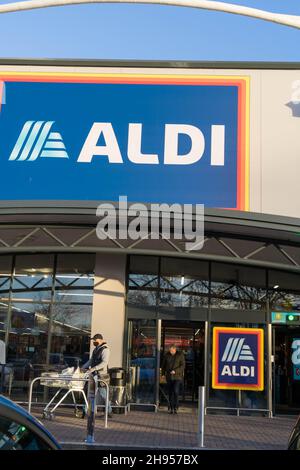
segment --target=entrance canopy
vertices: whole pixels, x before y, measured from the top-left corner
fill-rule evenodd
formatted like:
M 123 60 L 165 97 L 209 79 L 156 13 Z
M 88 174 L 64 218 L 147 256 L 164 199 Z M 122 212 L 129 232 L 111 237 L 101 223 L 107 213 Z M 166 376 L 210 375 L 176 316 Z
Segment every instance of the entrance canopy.
M 284 269 L 300 273 L 300 219 L 218 209 L 205 209 L 204 224 L 205 237 L 203 248 L 198 250 L 186 251 L 185 246 L 186 240 L 176 240 L 171 233 L 171 239 L 165 239 L 161 232 L 159 240 L 146 239 L 132 240 L 109 239 L 101 240 L 96 235 L 96 225 L 99 220 L 96 216 L 97 202 L 56 202 L 32 203 L 20 202 L 2 203 L 0 207 L 1 224 L 0 229 L 0 253 L 23 252 L 101 252 L 170 256 L 201 259 L 211 259 L 233 263 Z

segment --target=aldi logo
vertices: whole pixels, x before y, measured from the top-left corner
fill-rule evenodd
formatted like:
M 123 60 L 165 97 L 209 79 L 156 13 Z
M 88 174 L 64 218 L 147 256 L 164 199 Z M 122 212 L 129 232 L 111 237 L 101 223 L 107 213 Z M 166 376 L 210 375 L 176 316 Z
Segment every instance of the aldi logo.
M 264 363 L 263 329 L 241 328 L 215 327 L 213 330 L 213 344 L 212 387 L 218 389 L 263 390 L 264 386 L 264 373 L 263 369 Z
M 222 358 L 222 362 L 237 362 L 238 360 L 255 361 L 249 345 L 245 344 L 244 345 L 246 338 L 238 338 L 232 337 L 228 339 L 228 340 L 223 357 Z

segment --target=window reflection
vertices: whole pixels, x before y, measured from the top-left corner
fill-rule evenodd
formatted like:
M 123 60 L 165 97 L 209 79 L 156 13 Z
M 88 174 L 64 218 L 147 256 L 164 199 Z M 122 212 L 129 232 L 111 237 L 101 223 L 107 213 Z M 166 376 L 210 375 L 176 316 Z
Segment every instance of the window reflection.
M 74 303 L 82 302 L 87 303 L 91 303 L 93 298 L 94 276 L 94 256 L 92 255 L 79 254 L 75 256 L 71 254 L 58 255 L 57 267 L 55 279 L 55 302 Z
M 52 282 L 54 258 L 53 255 L 21 255 L 16 257 L 15 267 L 15 271 L 12 286 L 12 297 L 16 299 L 30 299 L 36 302 L 40 302 L 51 299 Z
M 12 393 L 13 397 L 26 393 L 31 379 L 47 369 L 60 370 L 68 366 L 76 366 L 86 361 L 90 347 L 89 339 L 91 330 L 91 323 L 95 256 L 90 254 L 61 254 L 57 255 L 39 254 L 31 255 L 17 255 L 14 260 L 10 258 L 11 265 L 7 267 L 7 261 L 0 257 L 0 296 L 2 291 L 3 295 L 0 304 L 0 340 L 8 332 L 7 357 L 8 369 L 13 371 Z M 11 284 L 9 274 L 12 270 L 14 274 Z
M 201 262 L 194 260 L 179 260 L 175 258 L 162 258 L 161 263 L 161 273 L 160 286 L 161 290 L 159 298 L 159 305 L 189 307 L 207 307 L 209 298 L 209 287 L 208 266 L 208 262 Z
M 50 359 L 50 364 L 62 364 L 71 367 L 78 367 L 88 360 L 90 345 L 91 326 L 92 308 L 92 304 L 88 305 L 54 305 L 52 315 L 52 337 Z
M 8 352 L 8 362 L 29 360 L 33 364 L 41 364 L 46 362 L 47 339 L 49 330 L 49 321 L 50 305 L 46 304 L 20 303 L 14 302 L 11 306 L 11 321 L 9 337 Z
M 12 260 L 12 256 L 0 256 L 0 300 L 7 300 L 9 297 L 9 293 L 11 285 Z
M 136 257 L 130 257 L 130 270 L 128 284 L 127 304 L 144 305 L 155 306 L 157 302 L 158 278 L 158 257 L 152 257 L 142 256 Z
M 209 300 L 209 289 L 208 262 L 204 262 L 196 260 L 169 258 L 161 258 L 161 262 L 159 267 L 159 259 L 155 257 L 136 256 L 131 257 L 128 287 L 127 304 L 156 306 L 157 305 L 180 307 L 207 307 Z
M 218 263 L 212 263 L 211 301 L 212 308 L 227 309 L 254 310 L 265 310 L 267 297 L 266 280 L 265 270 L 241 266 Z
M 299 275 L 291 273 L 285 272 L 280 271 L 270 270 L 268 274 L 269 284 L 269 293 L 270 307 L 271 311 L 289 311 L 300 310 L 300 288 Z

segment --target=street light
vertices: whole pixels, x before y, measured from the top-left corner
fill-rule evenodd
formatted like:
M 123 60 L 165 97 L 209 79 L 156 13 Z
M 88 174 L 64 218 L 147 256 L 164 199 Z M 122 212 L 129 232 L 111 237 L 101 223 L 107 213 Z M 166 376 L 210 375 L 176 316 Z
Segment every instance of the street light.
M 239 5 L 210 0 L 28 0 L 0 5 L 0 13 L 20 12 L 21 11 L 53 7 L 73 5 L 84 4 L 111 3 L 144 4 L 154 4 L 170 6 L 186 7 L 225 12 L 228 13 L 251 17 L 300 29 L 300 16 L 283 14 Z

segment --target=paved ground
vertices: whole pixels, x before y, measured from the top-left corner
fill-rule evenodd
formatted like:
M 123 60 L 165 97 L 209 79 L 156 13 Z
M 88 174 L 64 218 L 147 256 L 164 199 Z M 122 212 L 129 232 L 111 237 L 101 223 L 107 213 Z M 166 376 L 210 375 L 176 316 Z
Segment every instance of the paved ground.
M 157 413 L 141 411 L 132 411 L 126 415 L 122 414 L 114 414 L 108 425 L 108 429 L 104 429 L 104 420 L 97 416 L 95 436 L 96 443 L 107 448 L 124 448 L 128 449 L 136 447 L 149 448 L 197 448 L 197 418 L 195 410 L 183 410 L 179 415 L 169 415 L 166 410 L 162 410 Z M 288 438 L 296 418 L 295 416 L 284 416 L 271 419 L 264 417 L 242 416 L 206 415 L 205 420 L 205 447 L 212 449 L 286 449 Z M 78 447 L 78 443 L 83 443 L 86 436 L 86 420 L 75 418 L 73 412 L 67 409 L 61 409 L 57 413 L 54 421 L 45 420 L 41 418 L 41 411 L 33 408 L 33 413 L 37 416 L 61 443 L 65 443 L 66 448 Z

